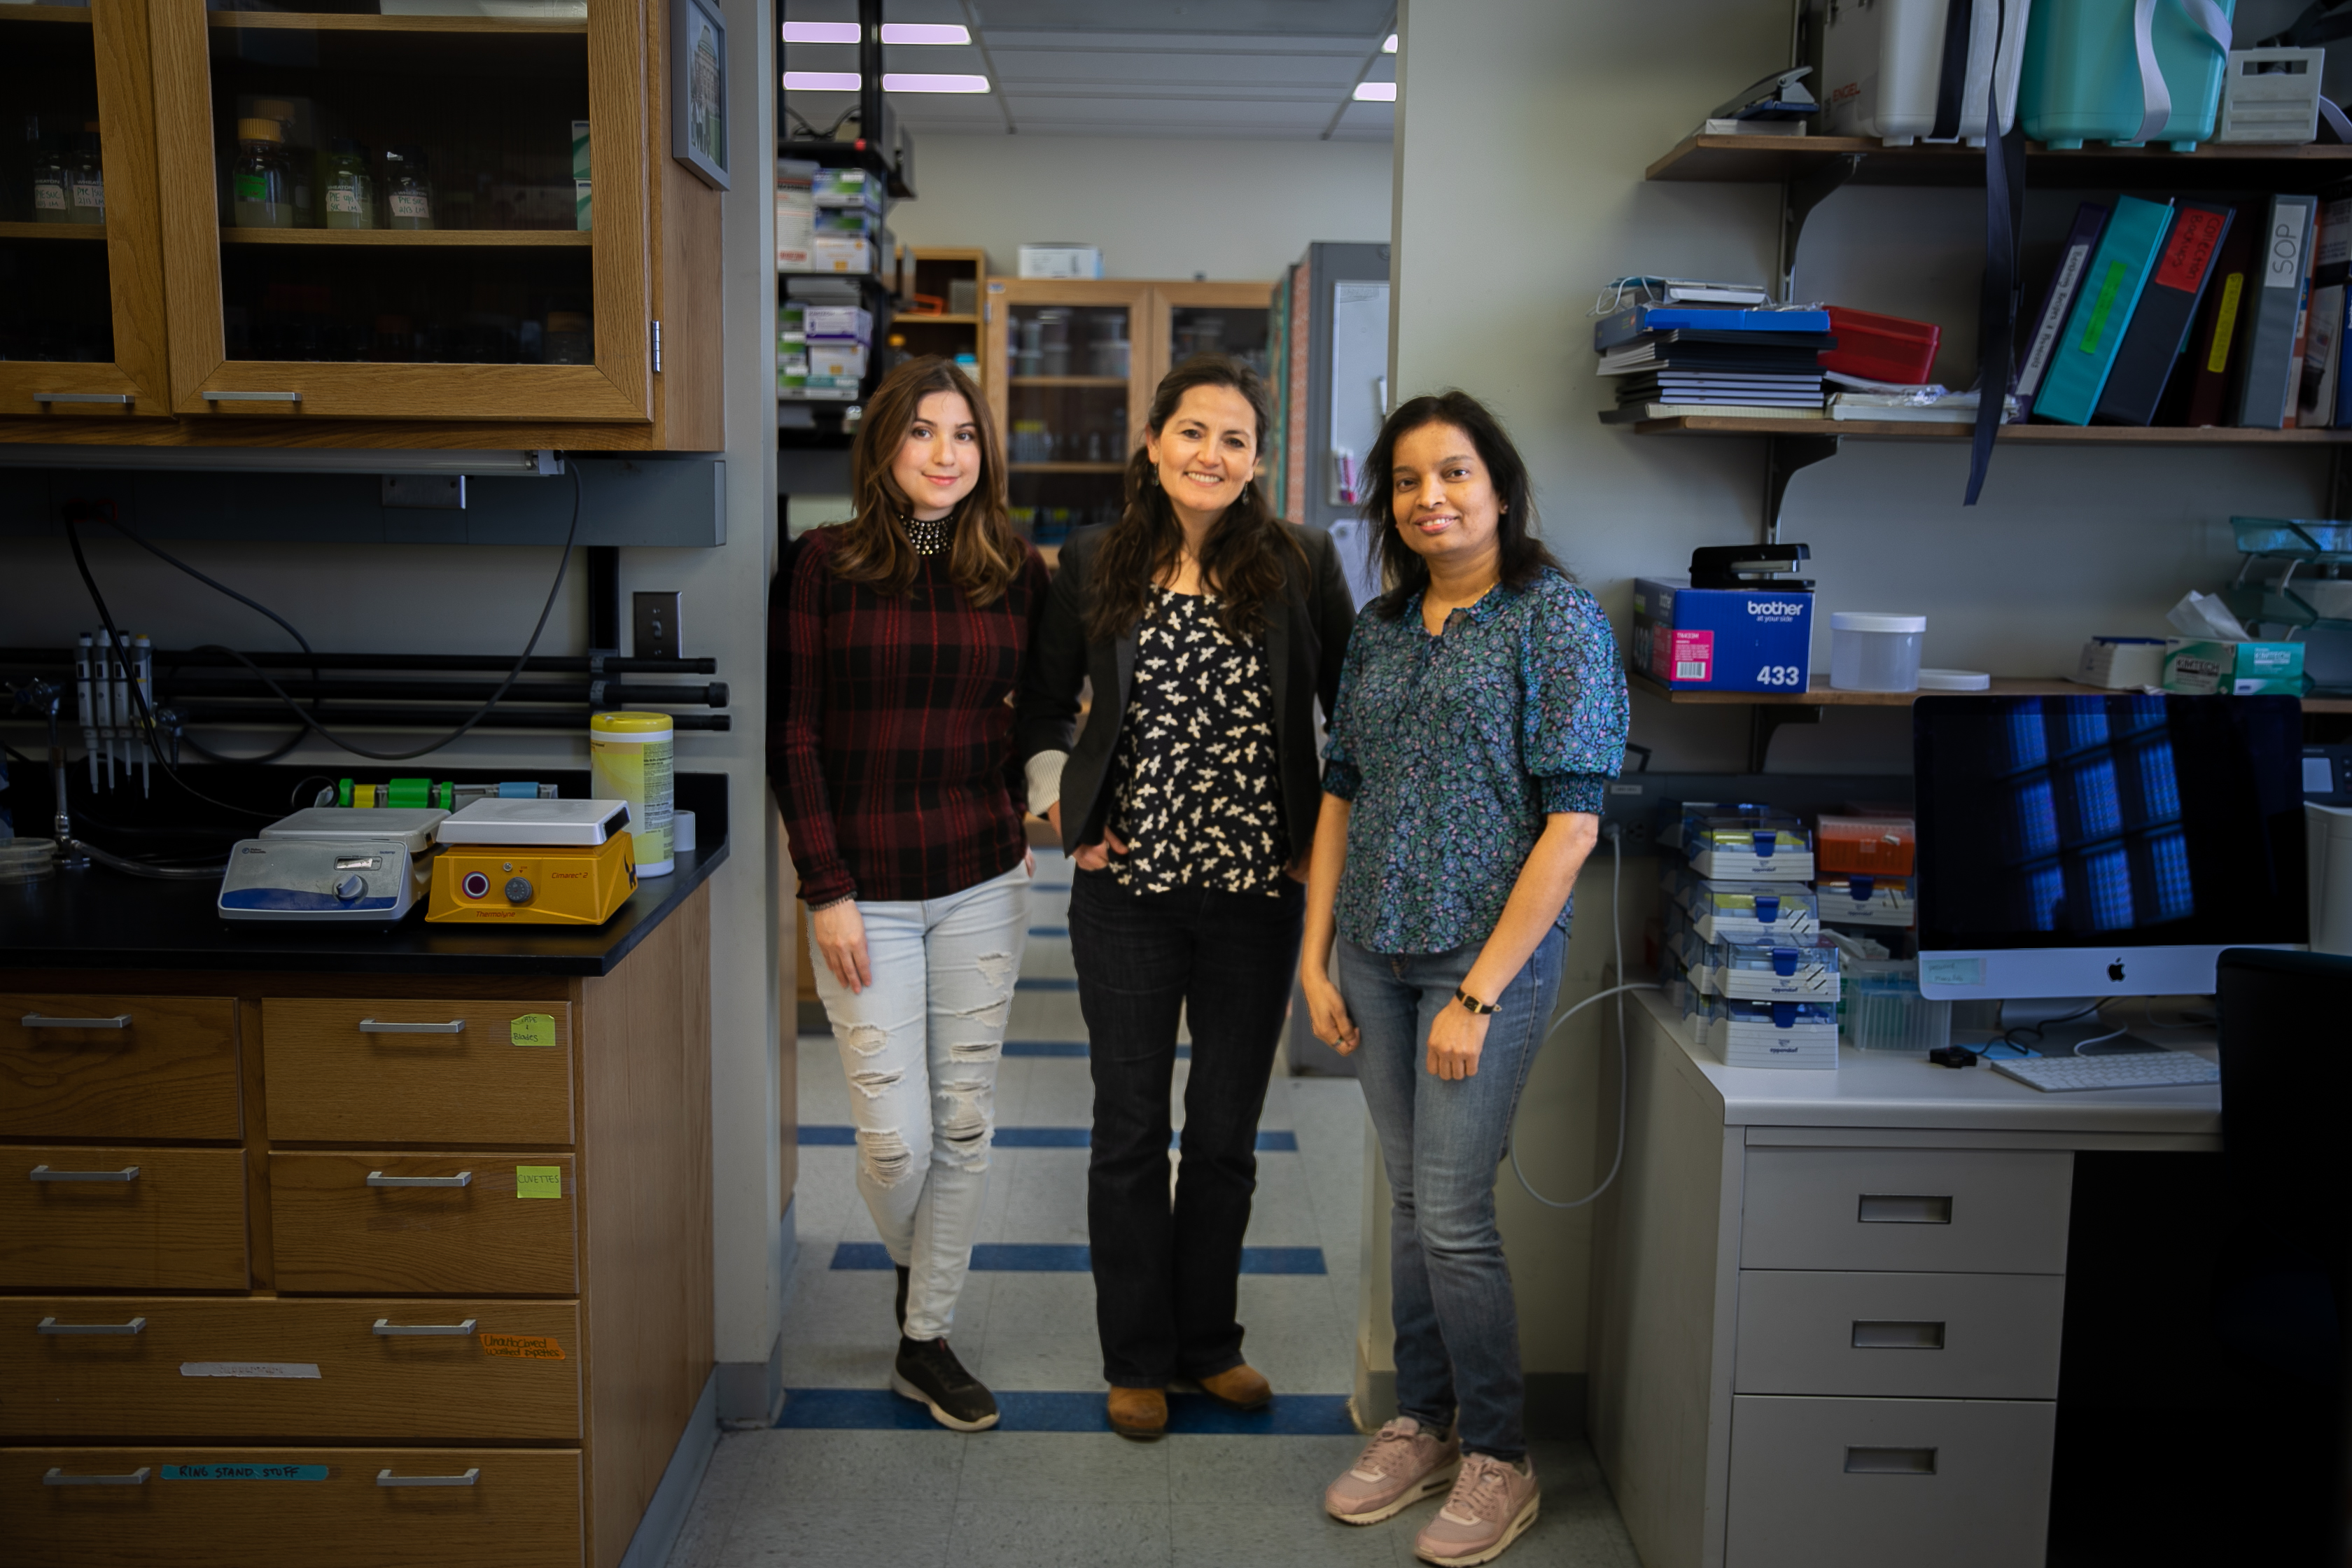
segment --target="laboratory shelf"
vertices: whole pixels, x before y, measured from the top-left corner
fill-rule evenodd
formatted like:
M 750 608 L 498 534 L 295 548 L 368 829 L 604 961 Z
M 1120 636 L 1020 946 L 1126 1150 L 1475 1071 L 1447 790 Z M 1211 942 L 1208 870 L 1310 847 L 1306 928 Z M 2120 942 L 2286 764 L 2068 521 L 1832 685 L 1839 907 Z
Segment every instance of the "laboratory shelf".
M 2087 696 L 2127 694 L 2063 679 L 2040 679 L 1994 677 L 1986 692 L 1964 693 L 1926 691 L 1884 692 L 1843 690 L 1828 687 L 1819 676 L 1805 693 L 1673 689 L 1641 672 L 1628 671 L 1630 689 L 1677 705 L 1786 707 L 1908 707 L 1920 697 L 1956 695 L 2000 696 Z M 2352 713 L 2352 697 L 2305 697 L 2302 704 L 2307 712 Z
M 11 221 L 0 223 L 0 239 L 26 239 L 101 240 L 107 237 L 107 229 L 104 224 L 60 224 Z
M 6 14 L 6 20 L 63 23 L 87 26 L 91 25 L 91 12 L 87 6 L 32 5 L 12 5 Z
M 1947 186 L 1982 185 L 1985 167 L 1984 149 L 1955 144 L 1887 147 L 1875 138 L 1838 136 L 1697 135 L 1686 138 L 1643 171 L 1649 181 L 1801 184 L 1819 176 L 1857 184 Z M 2027 184 L 2041 188 L 2282 189 L 2352 174 L 2352 145 L 2208 144 L 2184 153 L 2159 147 L 2095 146 L 2059 151 L 2029 142 L 2026 155 Z M 1856 160 L 1849 170 L 1841 161 Z
M 219 233 L 223 244 L 341 247 L 592 247 L 593 231 L 551 229 L 334 230 L 309 228 L 271 229 L 224 227 Z
M 2352 428 L 2273 430 L 2239 427 L 2091 426 L 2011 424 L 2001 427 L 1999 442 L 2067 446 L 2200 447 L 2325 446 L 2352 442 Z M 1683 416 L 1615 426 L 1643 435 L 1851 437 L 1868 439 L 1919 441 L 1967 440 L 1974 434 L 1970 424 L 1825 419 L 1783 419 L 1758 416 Z
M 576 18 L 499 17 L 464 15 L 395 16 L 233 11 L 211 11 L 206 14 L 207 25 L 212 28 L 369 32 L 373 33 L 587 34 L 589 25 L 584 15 Z
M 975 326 L 981 324 L 980 318 L 973 315 L 913 313 L 899 311 L 892 317 L 893 329 L 915 325 Z
M 1009 384 L 1015 387 L 1127 387 L 1130 379 L 1126 376 L 1065 375 L 1014 375 L 1009 378 Z

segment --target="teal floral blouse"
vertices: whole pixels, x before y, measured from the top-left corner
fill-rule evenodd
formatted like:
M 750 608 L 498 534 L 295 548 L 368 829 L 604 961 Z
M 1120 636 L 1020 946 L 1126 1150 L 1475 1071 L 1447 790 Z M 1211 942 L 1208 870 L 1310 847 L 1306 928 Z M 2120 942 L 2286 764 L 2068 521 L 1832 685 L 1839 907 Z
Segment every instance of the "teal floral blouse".
M 1625 679 L 1610 623 L 1591 593 L 1548 570 L 1524 591 L 1497 586 L 1475 605 L 1453 613 L 1440 637 L 1425 633 L 1417 594 L 1394 622 L 1363 611 L 1349 638 L 1326 750 L 1325 792 L 1351 803 L 1347 859 L 1336 900 L 1338 933 L 1364 950 L 1389 954 L 1434 953 L 1484 942 L 1494 929 L 1549 813 L 1601 813 L 1606 782 L 1622 769 L 1629 718 Z

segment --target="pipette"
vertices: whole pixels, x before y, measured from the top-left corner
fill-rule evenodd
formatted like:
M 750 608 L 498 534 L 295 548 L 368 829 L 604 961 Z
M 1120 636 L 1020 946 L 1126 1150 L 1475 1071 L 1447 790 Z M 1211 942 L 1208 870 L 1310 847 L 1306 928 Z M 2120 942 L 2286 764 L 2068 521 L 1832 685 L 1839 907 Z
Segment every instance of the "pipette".
M 144 634 L 138 634 L 132 638 L 136 660 L 136 678 L 142 702 L 139 711 L 142 716 L 152 716 L 154 703 L 152 679 L 152 649 L 151 638 Z M 142 798 L 151 795 L 151 763 L 154 744 L 152 725 L 142 724 L 136 731 L 142 738 L 137 752 L 142 781 Z
M 131 763 L 131 742 L 134 732 L 130 689 L 131 638 L 128 634 L 118 634 L 114 668 L 114 710 L 116 742 L 115 751 L 119 757 L 123 783 L 127 784 Z
M 95 794 L 99 782 L 99 752 L 96 729 L 97 721 L 91 661 L 93 639 L 89 634 L 81 634 L 78 640 L 76 662 L 77 711 L 81 723 L 91 791 Z

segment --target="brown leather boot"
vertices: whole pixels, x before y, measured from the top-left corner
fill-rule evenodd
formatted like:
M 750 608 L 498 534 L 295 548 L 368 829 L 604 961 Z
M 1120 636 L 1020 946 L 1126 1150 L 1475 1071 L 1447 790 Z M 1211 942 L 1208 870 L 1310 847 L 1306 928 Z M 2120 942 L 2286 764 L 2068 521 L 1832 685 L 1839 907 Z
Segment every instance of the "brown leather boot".
M 1269 1382 L 1264 1375 L 1246 1364 L 1241 1364 L 1225 1372 L 1198 1380 L 1202 1392 L 1220 1404 L 1237 1410 L 1253 1411 L 1264 1407 L 1272 1400 L 1273 1393 Z
M 1139 1441 L 1155 1440 L 1165 1435 L 1168 1417 L 1166 1395 L 1161 1389 L 1112 1386 L 1108 1393 L 1108 1416 L 1112 1429 L 1122 1436 Z

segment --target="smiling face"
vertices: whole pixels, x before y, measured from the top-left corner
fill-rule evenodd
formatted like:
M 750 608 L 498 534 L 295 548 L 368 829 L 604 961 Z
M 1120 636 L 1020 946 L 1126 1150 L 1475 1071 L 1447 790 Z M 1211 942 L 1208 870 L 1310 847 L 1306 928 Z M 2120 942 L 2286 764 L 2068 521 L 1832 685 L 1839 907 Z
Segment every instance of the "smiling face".
M 1395 443 L 1392 465 L 1391 516 L 1404 543 L 1437 569 L 1452 572 L 1476 570 L 1483 558 L 1498 558 L 1502 503 L 1470 434 L 1453 425 L 1432 422 L 1406 433 Z
M 944 517 L 979 484 L 982 465 L 981 435 L 971 409 L 961 393 L 941 390 L 923 396 L 892 464 L 890 474 L 900 493 L 908 499 L 914 518 L 928 521 Z
M 1234 387 L 1210 384 L 1189 387 L 1167 422 L 1147 438 L 1148 455 L 1181 521 L 1196 524 L 1214 520 L 1238 499 L 1255 469 L 1258 437 L 1256 416 L 1249 399 Z

